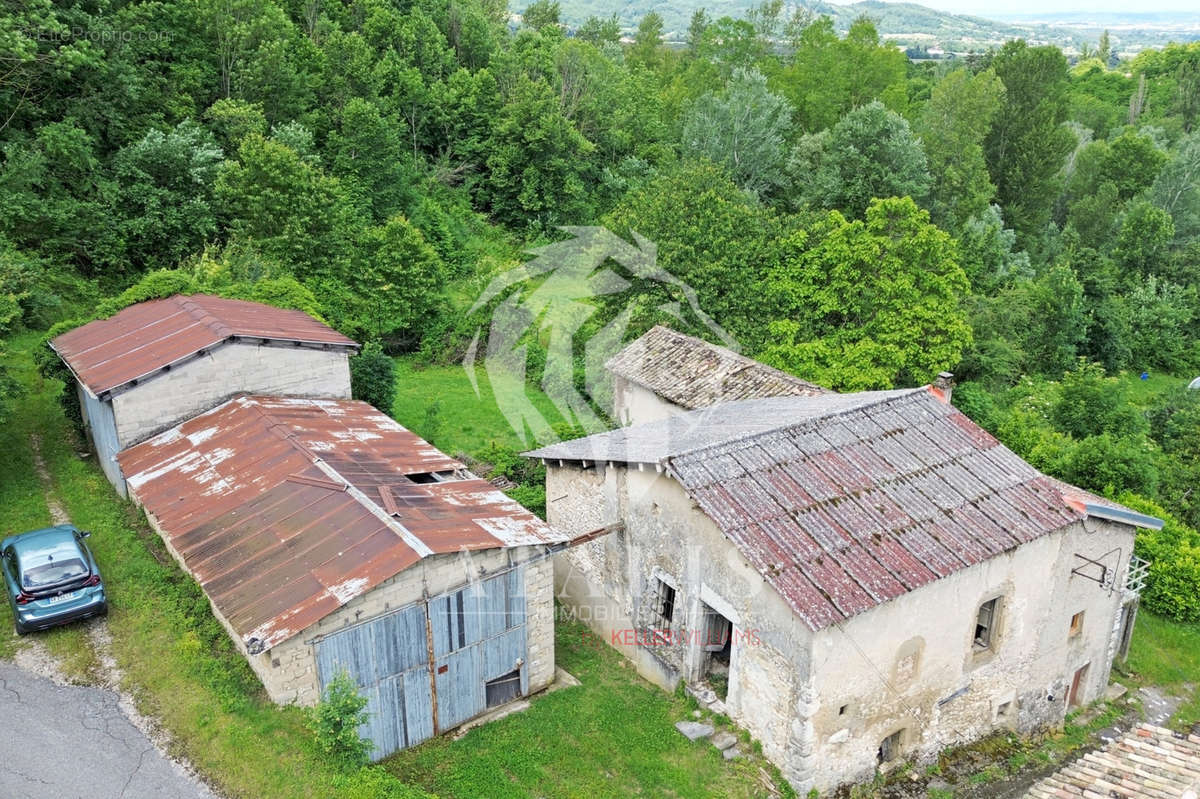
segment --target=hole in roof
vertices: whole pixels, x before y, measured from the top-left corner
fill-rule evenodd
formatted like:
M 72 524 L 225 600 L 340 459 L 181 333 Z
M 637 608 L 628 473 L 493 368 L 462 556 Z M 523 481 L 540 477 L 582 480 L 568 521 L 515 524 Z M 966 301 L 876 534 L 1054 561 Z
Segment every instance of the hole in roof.
M 454 470 L 445 470 L 434 472 L 422 472 L 406 474 L 405 477 L 413 483 L 426 484 L 455 481 L 465 479 L 467 479 Z

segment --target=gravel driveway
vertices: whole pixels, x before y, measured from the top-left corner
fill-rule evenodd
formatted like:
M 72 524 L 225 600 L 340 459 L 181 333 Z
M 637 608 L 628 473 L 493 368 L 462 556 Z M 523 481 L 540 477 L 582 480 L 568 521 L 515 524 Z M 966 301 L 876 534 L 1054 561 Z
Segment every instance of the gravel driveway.
M 65 685 L 31 673 L 10 662 L 0 661 L 0 716 L 4 721 L 4 733 L 0 737 L 0 797 L 15 799 L 211 799 L 215 796 L 165 757 L 120 709 L 118 694 L 101 688 Z

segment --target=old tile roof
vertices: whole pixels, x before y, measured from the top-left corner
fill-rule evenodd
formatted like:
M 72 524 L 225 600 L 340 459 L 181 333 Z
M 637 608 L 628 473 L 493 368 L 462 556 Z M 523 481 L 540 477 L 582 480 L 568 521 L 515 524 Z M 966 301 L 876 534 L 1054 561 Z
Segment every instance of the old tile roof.
M 609 359 L 606 366 L 612 373 L 645 387 L 674 404 L 689 410 L 737 400 L 777 396 L 812 396 L 831 392 L 827 389 L 793 376 L 722 347 L 662 326 L 656 326 Z
M 56 337 L 50 344 L 85 387 L 96 396 L 121 388 L 221 345 L 240 338 L 301 345 L 357 349 L 355 342 L 301 311 L 280 309 L 258 303 L 203 295 L 176 296 L 143 302 L 124 309 L 110 318 L 97 320 Z
M 1148 724 L 1143 724 L 1099 750 L 1088 753 L 1033 786 L 1026 795 L 1034 799 L 1071 799 L 1076 796 L 1094 799 L 1165 799 L 1195 798 L 1200 790 L 1200 736 L 1175 733 L 1170 730 Z
M 922 389 L 757 400 L 733 403 L 536 450 L 527 454 L 548 460 L 650 463 L 672 475 L 811 629 L 820 629 L 1084 518 L 1087 511 L 1064 500 L 1062 485 L 1041 474 L 927 387 Z
M 482 479 L 366 403 L 356 401 L 239 397 L 117 455 L 132 496 L 156 522 L 166 542 L 236 632 L 247 642 L 256 638 L 267 648 L 296 634 L 354 598 L 431 554 L 560 542 L 565 538 Z

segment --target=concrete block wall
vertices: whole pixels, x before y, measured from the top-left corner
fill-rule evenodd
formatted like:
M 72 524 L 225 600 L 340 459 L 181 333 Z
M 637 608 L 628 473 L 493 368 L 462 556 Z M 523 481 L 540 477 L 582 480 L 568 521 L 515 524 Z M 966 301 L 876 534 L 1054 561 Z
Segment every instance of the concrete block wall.
M 208 410 L 238 392 L 287 396 L 345 399 L 350 397 L 349 354 L 344 351 L 321 350 L 303 347 L 229 343 L 115 396 L 111 399 L 120 447 L 128 447 L 188 418 Z

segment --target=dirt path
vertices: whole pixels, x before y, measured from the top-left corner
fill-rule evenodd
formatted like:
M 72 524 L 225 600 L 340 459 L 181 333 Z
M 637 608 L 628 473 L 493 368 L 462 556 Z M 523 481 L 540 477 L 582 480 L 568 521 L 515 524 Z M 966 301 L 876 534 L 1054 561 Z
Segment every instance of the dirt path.
M 155 720 L 140 714 L 131 696 L 122 688 L 122 673 L 113 656 L 110 632 L 105 617 L 81 622 L 98 666 L 94 673 L 97 685 L 83 687 L 69 685 L 58 663 L 35 633 L 25 637 L 12 662 L 26 676 L 10 672 L 4 685 L 20 681 L 25 689 L 0 696 L 5 716 L 28 714 L 35 732 L 41 728 L 52 747 L 70 743 L 75 756 L 63 762 L 88 762 L 93 769 L 102 764 L 114 785 L 121 785 L 120 793 L 89 793 L 93 796 L 166 796 L 202 799 L 218 799 L 188 762 L 169 754 L 170 737 Z M 0 771 L 0 795 L 55 796 L 75 796 L 73 778 L 79 769 L 61 769 L 50 759 L 38 758 L 17 770 Z M 86 717 L 79 724 L 57 723 L 64 707 L 71 707 L 70 697 L 85 690 L 86 705 L 91 707 L 109 738 L 114 738 L 110 729 L 119 729 L 121 746 L 114 750 L 93 734 L 93 726 Z M 70 517 L 53 490 L 53 484 L 42 455 L 40 437 L 33 435 L 30 442 L 34 468 L 42 484 L 52 524 L 69 524 Z M 20 752 L 12 751 L 0 738 L 0 762 L 20 762 Z M 24 780 L 21 790 L 35 793 L 5 794 L 6 783 L 16 780 L 9 788 Z M 20 750 L 28 751 L 30 730 L 26 731 Z

